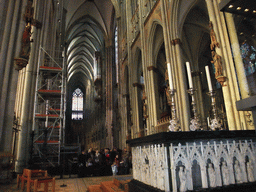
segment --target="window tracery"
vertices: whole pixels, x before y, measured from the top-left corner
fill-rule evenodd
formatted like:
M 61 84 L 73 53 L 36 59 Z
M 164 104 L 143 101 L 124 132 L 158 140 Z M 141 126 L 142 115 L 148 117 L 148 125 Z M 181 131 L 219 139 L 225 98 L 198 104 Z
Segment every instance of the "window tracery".
M 78 88 L 73 92 L 72 99 L 72 120 L 82 120 L 83 118 L 83 93 L 80 88 Z

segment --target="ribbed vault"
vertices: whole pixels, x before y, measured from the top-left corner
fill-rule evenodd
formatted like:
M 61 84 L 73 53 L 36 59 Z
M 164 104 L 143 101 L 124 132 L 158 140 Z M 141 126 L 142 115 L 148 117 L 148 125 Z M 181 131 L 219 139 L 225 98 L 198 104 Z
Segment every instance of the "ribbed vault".
M 66 44 L 67 66 L 67 76 L 68 86 L 78 86 L 81 82 L 85 87 L 88 80 L 92 82 L 94 79 L 93 75 L 95 70 L 97 70 L 94 65 L 94 56 L 96 51 L 104 52 L 104 40 L 109 37 L 111 25 L 113 19 L 112 17 L 114 9 L 111 0 L 97 0 L 93 1 L 91 0 L 81 1 L 78 0 L 66 2 L 68 15 L 67 15 Z
M 102 75 L 102 80 L 104 77 L 104 73 L 102 72 L 105 68 L 106 63 L 105 59 L 105 50 L 106 44 L 112 41 L 113 37 L 113 30 L 115 18 L 115 10 L 111 0 L 64 0 L 64 8 L 66 9 L 65 40 L 66 56 L 67 78 L 67 94 L 66 127 L 67 143 L 76 143 L 78 136 L 82 143 L 86 141 L 85 136 L 91 132 L 101 128 L 105 121 L 103 112 L 105 111 L 99 110 L 100 106 L 97 99 L 99 98 L 100 89 L 103 84 L 98 84 L 94 83 L 103 81 L 94 81 Z M 84 115 L 82 121 L 72 121 L 71 117 L 72 115 L 72 94 L 76 88 L 80 88 L 84 95 L 83 110 Z

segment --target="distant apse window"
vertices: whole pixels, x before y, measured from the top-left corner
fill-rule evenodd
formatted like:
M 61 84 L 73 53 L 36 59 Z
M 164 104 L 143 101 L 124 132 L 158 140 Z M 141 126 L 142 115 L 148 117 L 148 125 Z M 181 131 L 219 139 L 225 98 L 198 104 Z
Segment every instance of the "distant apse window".
M 81 89 L 77 88 L 73 93 L 72 98 L 72 120 L 82 120 L 83 118 L 83 91 L 82 93 Z

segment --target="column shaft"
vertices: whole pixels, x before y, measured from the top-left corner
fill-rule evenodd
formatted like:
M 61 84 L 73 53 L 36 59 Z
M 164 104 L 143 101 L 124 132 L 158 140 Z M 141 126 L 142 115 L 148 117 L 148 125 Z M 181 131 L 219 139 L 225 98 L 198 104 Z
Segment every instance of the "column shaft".
M 229 130 L 236 130 L 237 128 L 237 126 L 234 115 L 234 110 L 230 91 L 229 87 L 230 85 L 222 87 L 222 88 L 224 100 L 226 111 L 228 124 L 229 126 Z M 221 46 L 220 47 L 225 45 L 221 45 L 221 44 L 224 44 L 225 42 L 220 42 L 220 37 L 220 35 L 221 31 L 219 30 L 218 25 L 217 17 L 214 12 L 215 8 L 212 0 L 205 0 L 206 2 L 209 15 L 209 18 L 213 25 L 213 26 L 216 36 L 217 41 L 218 43 L 219 41 Z M 224 62 L 224 60 L 221 48 L 216 48 L 216 53 L 222 57 L 222 62 L 224 66 L 223 60 Z M 225 71 L 225 67 L 223 69 L 224 73 Z M 227 84 L 232 82 L 225 82 Z M 220 23 L 219 23 L 220 25 L 222 24 Z M 238 117 L 237 117 L 238 119 L 240 118 Z
M 20 34 L 17 32 L 22 30 L 18 23 L 20 21 L 20 17 L 21 1 L 15 1 L 13 13 L 13 19 L 11 23 L 6 23 L 6 27 L 10 26 L 10 33 L 9 40 L 6 52 L 0 55 L 4 57 L 4 61 L 3 63 L 5 66 L 3 77 L 1 93 L 0 114 L 4 114 L 0 118 L 0 133 L 1 143 L 0 150 L 11 151 L 12 130 L 14 113 L 13 114 L 14 109 L 16 89 L 17 85 L 18 72 L 14 68 L 14 57 L 20 52 L 18 52 L 20 44 L 17 41 L 17 37 L 20 37 Z M 2 133 L 4 133 L 4 137 L 1 138 Z
M 113 129 L 113 76 L 112 78 L 113 72 L 112 64 L 113 60 L 112 57 L 113 51 L 113 47 L 111 46 L 107 47 L 106 48 L 106 70 L 106 99 L 107 97 L 106 104 L 106 127 L 108 131 L 108 136 L 106 139 L 106 144 L 107 146 L 112 148 L 113 146 L 113 135 L 112 137 L 113 131 L 112 133 Z

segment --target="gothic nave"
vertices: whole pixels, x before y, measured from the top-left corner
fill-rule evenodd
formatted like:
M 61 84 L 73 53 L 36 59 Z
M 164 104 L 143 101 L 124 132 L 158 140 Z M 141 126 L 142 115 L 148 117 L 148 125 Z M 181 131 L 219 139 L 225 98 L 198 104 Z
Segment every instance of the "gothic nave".
M 96 149 L 115 148 L 122 149 L 126 148 L 134 153 L 133 157 L 138 158 L 135 153 L 143 154 L 136 147 L 141 142 L 154 143 L 154 134 L 158 138 L 171 138 L 175 140 L 175 134 L 185 143 L 191 135 L 202 138 L 201 143 L 207 140 L 228 137 L 237 131 L 241 131 L 250 135 L 255 128 L 256 113 L 256 6 L 253 0 L 104 0 L 3 0 L 0 3 L 0 146 L 1 165 L 7 162 L 4 156 L 14 155 L 15 173 L 21 173 L 23 169 L 35 165 L 42 168 L 60 166 L 65 159 L 90 148 Z M 176 182 L 176 178 L 181 178 L 176 169 L 176 175 L 172 172 L 173 186 L 156 183 L 151 185 L 164 191 L 174 190 L 185 191 L 199 186 L 205 188 L 212 185 L 209 180 L 194 180 L 183 189 L 181 180 Z M 256 160 L 253 152 L 242 157 L 234 153 L 232 164 L 239 160 L 239 164 L 252 162 L 255 167 L 251 169 L 256 179 Z M 189 162 L 181 158 L 175 166 L 187 168 Z M 208 171 L 211 163 L 217 168 L 212 157 L 206 157 L 206 166 Z M 151 147 L 156 151 L 162 151 L 161 141 Z M 223 156 L 216 160 L 220 164 L 229 160 Z M 224 179 L 215 183 L 212 187 L 224 185 Z M 149 178 L 134 178 L 147 184 Z M 230 182 L 238 183 L 237 178 L 231 176 Z M 249 174 L 249 168 L 244 168 L 244 174 Z M 209 135 L 204 138 L 200 136 L 202 132 Z M 144 159 L 147 165 L 148 154 Z M 161 136 L 167 132 L 169 136 Z M 136 160 L 133 169 L 138 164 Z M 196 162 L 200 158 L 195 157 Z M 198 139 L 195 143 L 200 143 Z

